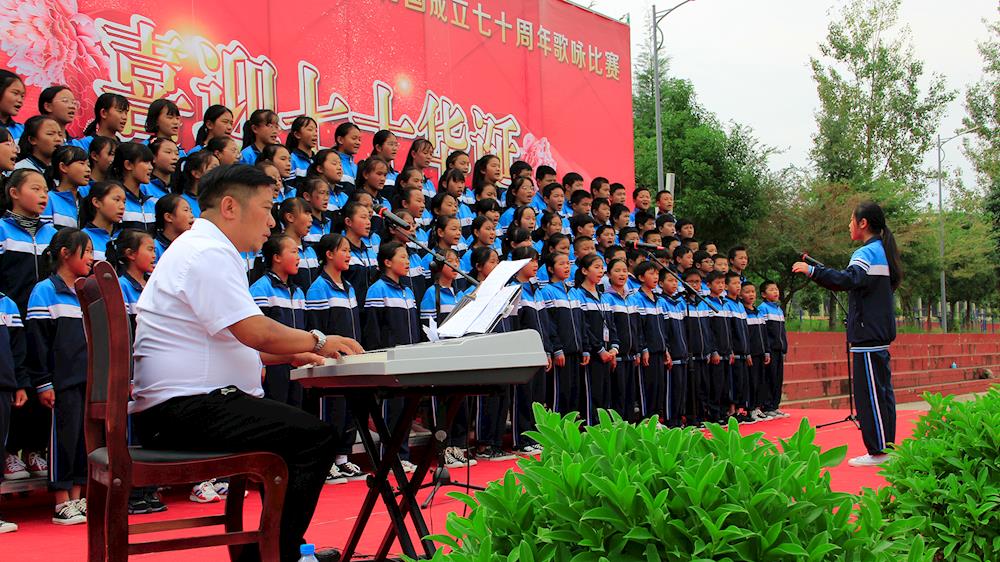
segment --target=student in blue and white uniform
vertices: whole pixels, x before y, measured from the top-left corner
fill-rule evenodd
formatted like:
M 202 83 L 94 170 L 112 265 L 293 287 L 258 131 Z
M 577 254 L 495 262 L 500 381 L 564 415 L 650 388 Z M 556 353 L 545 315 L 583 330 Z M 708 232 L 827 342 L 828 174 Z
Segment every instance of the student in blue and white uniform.
M 232 111 L 224 105 L 213 104 L 205 110 L 201 124 L 195 134 L 194 145 L 188 152 L 188 156 L 207 147 L 208 143 L 217 138 L 224 139 L 231 138 L 235 120 Z
M 541 253 L 543 263 L 544 265 L 547 256 L 553 253 L 562 253 L 566 254 L 568 260 L 572 249 L 569 237 L 560 233 L 556 233 L 549 236 L 543 245 Z M 550 268 L 544 267 L 539 269 L 537 276 L 538 283 L 544 287 L 549 283 Z M 565 282 L 570 286 L 572 285 L 572 278 L 568 276 Z M 572 261 L 568 275 L 573 274 Z
M 343 336 L 358 340 L 362 337 L 362 329 L 357 298 L 354 288 L 343 277 L 350 267 L 351 247 L 346 237 L 336 233 L 323 235 L 315 247 L 322 267 L 320 275 L 309 288 L 306 294 L 306 324 L 308 330 L 319 330 L 325 334 Z M 356 441 L 357 430 L 356 423 L 350 413 L 344 396 L 320 398 L 320 417 L 332 426 L 335 434 L 336 457 L 327 478 L 327 484 L 338 484 L 365 478 L 365 473 L 347 459 Z
M 52 430 L 49 454 L 49 487 L 55 494 L 55 508 L 51 522 L 62 525 L 72 525 L 86 522 L 86 504 L 83 500 L 83 487 L 87 480 L 87 461 L 84 437 L 84 417 L 86 404 L 87 360 L 87 345 L 79 302 L 73 288 L 76 279 L 89 274 L 93 261 L 93 249 L 89 238 L 77 228 L 65 228 L 54 235 L 47 251 L 54 274 L 36 285 L 30 295 L 26 317 L 27 347 L 26 366 L 40 403 L 53 410 Z
M 751 410 L 748 399 L 750 391 L 749 367 L 752 360 L 749 355 L 749 333 L 747 317 L 747 312 L 740 298 L 741 286 L 740 275 L 736 273 L 725 273 L 725 308 L 729 314 L 728 318 L 731 328 L 733 348 L 735 360 L 731 367 L 731 375 L 730 388 L 731 398 L 730 415 L 734 415 L 742 423 L 752 423 L 756 422 L 749 415 Z
M 384 195 L 391 201 L 395 202 L 398 193 L 397 186 L 397 180 L 399 173 L 394 167 L 394 161 L 398 153 L 399 143 L 395 134 L 388 130 L 384 129 L 376 132 L 373 138 L 373 148 L 371 156 L 378 156 L 387 162 L 389 166 L 389 171 L 386 177 Z
M 851 239 L 864 244 L 853 253 L 846 271 L 798 262 L 793 265 L 793 272 L 806 274 L 818 284 L 832 290 L 849 291 L 847 339 L 851 346 L 855 397 L 864 441 L 868 454 L 848 461 L 853 466 L 879 465 L 887 460 L 886 450 L 894 444 L 896 424 L 895 398 L 891 380 L 890 358 L 888 348 L 896 336 L 894 293 L 903 277 L 901 260 L 895 239 L 886 222 L 884 212 L 878 204 L 868 201 L 858 205 L 853 212 L 850 227 Z M 787 346 L 772 346 L 772 365 L 775 361 L 775 351 L 785 353 Z M 779 299 L 772 296 L 767 299 L 777 311 Z
M 428 200 L 423 196 L 422 185 L 423 176 L 413 167 L 403 169 L 396 178 L 395 191 L 396 200 L 394 202 L 394 207 L 406 209 L 415 217 L 418 230 L 426 232 L 434 218 L 428 207 Z M 421 194 L 418 198 L 414 193 L 414 189 Z
M 285 146 L 289 150 L 292 164 L 292 176 L 296 178 L 305 177 L 311 164 L 315 149 L 318 144 L 318 137 L 319 131 L 317 122 L 313 118 L 306 115 L 300 115 L 294 119 L 285 140 Z
M 305 314 L 305 296 L 303 290 L 293 280 L 299 270 L 300 257 L 296 241 L 287 234 L 277 234 L 270 237 L 264 244 L 262 250 L 266 267 L 266 274 L 249 287 L 251 294 L 264 315 L 284 325 L 299 329 L 306 329 Z M 291 365 L 287 364 L 267 365 L 263 386 L 266 398 L 301 408 L 303 402 L 303 390 L 297 382 L 290 380 Z
M 353 192 L 358 181 L 358 172 L 357 155 L 361 148 L 362 138 L 360 129 L 350 121 L 339 124 L 335 131 L 335 140 L 333 148 L 340 157 L 342 169 L 341 189 L 349 194 Z
M 639 312 L 643 346 L 641 354 L 639 383 L 641 414 L 644 419 L 653 416 L 661 417 L 665 416 L 666 393 L 665 366 L 673 364 L 669 354 L 667 329 L 665 324 L 666 302 L 653 291 L 658 286 L 659 276 L 657 268 L 652 262 L 644 261 L 635 266 L 634 272 L 641 285 L 635 296 L 634 302 Z
M 292 283 L 298 287 L 310 287 L 318 274 L 319 264 L 314 248 L 303 244 L 304 237 L 308 234 L 312 224 L 313 218 L 310 205 L 301 198 L 294 197 L 285 200 L 278 206 L 277 215 L 277 221 L 279 228 L 294 242 L 300 260 L 297 265 L 296 271 L 289 274 Z M 265 266 L 269 267 L 268 261 L 265 256 Z
M 543 262 L 550 281 L 540 289 L 540 298 L 544 299 L 549 315 L 554 344 L 553 353 L 554 370 L 551 388 L 552 398 L 550 402 L 554 411 L 565 414 L 578 408 L 580 395 L 581 365 L 585 349 L 582 335 L 583 329 L 583 314 L 580 303 L 567 285 L 570 274 L 570 264 L 567 253 L 556 251 L 544 255 Z
M 198 218 L 200 214 L 200 207 L 198 200 L 200 179 L 209 171 L 220 165 L 219 160 L 211 150 L 196 151 L 180 162 L 180 173 L 177 181 L 173 188 L 173 192 L 179 194 L 187 203 L 194 218 Z
M 43 175 L 33 170 L 16 170 L 8 177 L 4 187 L 8 206 L 0 223 L 0 274 L 0 291 L 16 303 L 23 316 L 27 308 L 28 298 L 33 286 L 48 275 L 48 262 L 42 256 L 56 232 L 54 227 L 40 218 L 47 204 L 47 183 Z
M 388 230 L 388 234 L 391 238 L 405 245 L 408 253 L 410 264 L 407 276 L 401 279 L 401 283 L 412 291 L 417 301 L 421 302 L 428 285 L 429 277 L 423 267 L 424 260 L 415 244 L 410 243 L 410 237 L 416 237 L 416 227 L 412 216 L 406 210 L 398 209 L 395 214 L 411 226 L 405 230 L 390 221 L 385 223 Z
M 372 198 L 373 206 L 391 209 L 391 203 L 383 194 L 386 179 L 389 169 L 389 163 L 377 156 L 373 156 L 361 162 L 358 168 L 356 182 L 356 192 L 363 192 L 368 194 Z
M 28 399 L 26 389 L 30 388 L 30 382 L 24 367 L 24 362 L 26 350 L 23 319 L 14 301 L 0 292 L 0 460 L 7 461 L 5 447 L 11 426 L 11 418 L 12 408 L 22 408 Z M 17 524 L 6 521 L 0 515 L 0 534 L 18 530 Z M 7 477 L 28 477 L 29 473 L 25 470 L 18 475 L 8 473 Z
M 730 383 L 735 356 L 733 344 L 734 337 L 729 320 L 732 312 L 726 305 L 724 273 L 712 271 L 705 277 L 711 292 L 706 299 L 714 305 L 715 309 L 709 315 L 709 323 L 715 344 L 715 348 L 719 361 L 712 360 L 707 368 L 709 376 L 705 378 L 707 392 L 703 393 L 705 410 L 710 421 L 724 424 L 728 418 L 728 410 L 731 403 Z
M 495 232 L 495 225 L 491 220 L 484 216 L 477 216 L 471 225 L 470 237 L 465 242 L 469 249 L 463 255 L 461 261 L 461 267 L 463 272 L 470 273 L 472 268 L 471 263 L 471 251 L 480 247 L 487 247 L 495 250 L 500 251 L 499 245 Z
M 428 246 L 439 254 L 444 255 L 443 252 L 450 249 L 455 251 L 461 257 L 466 251 L 461 243 L 461 231 L 459 220 L 453 216 L 442 215 L 437 217 L 432 225 Z M 423 257 L 423 270 L 429 283 L 430 275 L 430 266 L 435 260 L 433 255 L 429 254 Z M 462 278 L 455 281 L 457 290 L 464 291 L 467 287 L 466 281 Z M 445 194 L 449 199 L 454 199 Z
M 781 399 L 784 370 L 784 356 L 788 348 L 785 326 L 785 316 L 780 304 L 780 290 L 774 281 L 765 281 L 761 286 L 764 299 L 759 308 L 760 313 L 765 319 L 765 330 L 768 340 L 768 350 L 772 359 L 765 370 L 767 394 L 768 400 L 762 409 L 764 414 L 769 418 L 782 417 L 788 416 L 779 409 Z
M 584 412 L 588 425 L 595 425 L 597 421 L 597 409 L 610 409 L 612 404 L 612 382 L 611 377 L 617 366 L 619 345 L 616 327 L 611 308 L 603 302 L 597 286 L 605 273 L 604 261 L 596 253 L 580 257 L 577 263 L 578 268 L 575 274 L 574 291 L 582 309 L 584 321 L 584 391 L 580 406 Z
M 23 125 L 14 120 L 19 113 L 26 94 L 25 82 L 16 74 L 6 69 L 0 69 L 0 125 L 7 129 L 16 143 L 21 136 L 24 129 Z
M 329 186 L 329 197 L 326 209 L 328 215 L 332 215 L 344 208 L 348 201 L 348 193 L 343 190 L 343 166 L 339 154 L 334 149 L 320 149 L 313 158 L 307 177 L 318 177 L 324 180 Z
M 128 114 L 130 110 L 129 99 L 122 95 L 113 93 L 102 93 L 95 102 L 94 111 L 94 119 L 86 126 L 82 138 L 71 140 L 70 144 L 78 146 L 91 154 L 91 145 L 96 137 L 105 137 L 120 143 L 119 136 L 128 124 Z
M 514 281 L 522 286 L 521 296 L 515 309 L 512 313 L 512 330 L 533 330 L 539 333 L 547 359 L 547 367 L 538 371 L 528 383 L 514 386 L 512 395 L 511 416 L 514 453 L 524 456 L 539 454 L 543 448 L 525 433 L 535 431 L 535 421 L 532 409 L 535 402 L 545 405 L 547 398 L 547 374 L 552 370 L 555 339 L 551 331 L 551 324 L 545 302 L 541 295 L 541 287 L 534 281 L 539 267 L 539 257 L 534 248 L 527 246 L 513 249 L 510 260 L 517 261 L 528 258 L 528 262 L 516 275 Z
M 463 237 L 467 238 L 471 235 L 472 229 L 472 223 L 475 215 L 470 207 L 460 200 L 465 189 L 465 177 L 462 172 L 456 169 L 452 169 L 445 172 L 441 177 L 439 181 L 437 193 L 446 193 L 452 196 L 458 203 L 457 213 L 456 215 L 461 224 Z
M 122 228 L 122 221 L 127 203 L 125 189 L 119 181 L 105 181 L 93 185 L 88 193 L 81 201 L 80 222 L 82 229 L 91 239 L 93 244 L 95 260 L 106 260 L 109 244 L 118 235 Z
M 93 184 L 111 179 L 110 171 L 113 163 L 116 150 L 119 143 L 116 139 L 102 136 L 95 136 L 89 144 L 89 151 L 84 149 L 88 154 L 88 158 L 90 166 L 90 180 L 87 186 L 83 186 L 78 189 L 78 195 L 82 198 Z M 71 142 L 70 146 L 80 146 Z
M 111 176 L 120 182 L 125 189 L 125 210 L 122 221 L 122 228 L 133 228 L 153 232 L 155 221 L 155 201 L 151 200 L 142 190 L 141 185 L 149 183 L 151 178 L 154 156 L 147 146 L 134 142 L 125 142 L 118 146 L 110 172 Z
M 264 147 L 259 154 L 256 166 L 271 165 L 274 170 L 266 173 L 276 173 L 276 187 L 274 203 L 279 204 L 285 200 L 296 196 L 295 184 L 292 174 L 292 162 L 290 153 L 284 145 L 278 144 L 269 144 Z
M 194 222 L 195 218 L 186 198 L 176 194 L 170 194 L 158 200 L 155 206 L 156 214 L 155 231 L 155 256 L 157 261 L 176 238 L 191 228 Z
M 160 98 L 151 103 L 148 110 L 144 127 L 146 133 L 150 135 L 144 144 L 151 145 L 160 139 L 171 141 L 176 148 L 176 158 L 183 158 L 187 156 L 187 152 L 179 145 L 179 138 L 181 127 L 180 109 L 174 102 L 164 98 Z M 158 152 L 151 147 L 155 155 Z
M 427 171 L 432 162 L 434 149 L 433 144 L 425 138 L 415 138 L 411 144 L 404 165 L 404 169 L 411 167 L 415 168 L 423 177 L 422 184 L 422 189 L 425 197 L 428 201 L 436 195 L 435 187 L 432 181 L 426 177 Z
M 406 276 L 410 261 L 405 246 L 395 241 L 388 241 L 381 246 L 377 257 L 381 276 L 368 290 L 365 301 L 366 312 L 364 338 L 366 349 L 381 349 L 416 343 L 421 340 L 422 331 L 419 321 L 418 307 L 411 290 L 401 284 L 401 279 Z M 402 411 L 403 398 L 390 398 L 383 401 L 383 414 L 389 427 L 393 427 Z M 413 472 L 416 468 L 409 460 L 409 448 L 405 441 L 400 453 L 402 464 L 406 472 Z
M 297 192 L 300 197 L 309 204 L 312 221 L 309 231 L 303 238 L 303 244 L 309 247 L 315 246 L 324 235 L 332 233 L 332 220 L 326 216 L 330 195 L 330 186 L 325 180 L 317 176 L 308 176 L 301 179 L 298 183 Z
M 519 209 L 526 208 L 531 208 L 530 204 L 535 193 L 535 187 L 533 182 L 530 178 L 524 177 L 514 177 L 510 186 L 506 192 L 506 199 L 504 203 L 505 208 L 497 224 L 498 235 L 502 236 L 512 223 L 517 223 L 524 213 Z M 515 216 L 515 212 L 519 212 L 519 216 Z M 531 216 L 535 216 L 534 209 Z M 534 226 L 530 228 L 533 230 Z
M 543 191 L 546 186 L 552 183 L 558 183 L 556 171 L 552 167 L 545 165 L 539 165 L 535 171 L 535 176 L 536 192 L 530 205 L 540 213 L 546 209 L 547 205 L 544 199 Z
M 458 276 L 457 270 L 459 259 L 457 253 L 449 248 L 441 251 L 446 260 L 447 265 L 437 261 L 431 264 L 431 278 L 433 283 L 425 293 L 421 301 L 420 310 L 421 321 L 425 327 L 429 327 L 432 319 L 436 326 L 440 326 L 461 300 L 461 292 L 456 290 L 455 281 Z M 443 401 L 435 395 L 431 400 L 432 410 L 432 427 L 436 430 L 445 430 L 448 435 L 444 452 L 444 464 L 449 468 L 455 468 L 467 465 L 474 465 L 478 462 L 469 455 L 467 451 L 469 423 L 468 399 L 462 399 L 450 427 L 445 427 L 445 414 Z
M 369 235 L 371 223 L 369 210 L 358 202 L 349 202 L 343 209 L 341 218 L 345 238 L 349 241 L 350 251 L 349 269 L 343 274 L 345 281 L 349 282 L 356 291 L 358 302 L 364 302 L 369 286 L 377 276 L 378 268 L 377 253 L 364 244 L 364 239 Z M 366 315 L 362 310 L 362 318 Z
M 755 306 L 757 298 L 756 287 L 751 281 L 743 281 L 741 288 L 741 299 L 747 313 L 749 355 L 751 359 L 749 366 L 749 392 L 748 401 L 750 405 L 750 416 L 755 422 L 767 419 L 763 412 L 762 407 L 768 398 L 768 390 L 765 377 L 765 366 L 770 363 L 770 354 L 765 327 L 766 320 L 760 310 Z
M 144 184 L 139 188 L 153 203 L 160 198 L 176 190 L 173 185 L 179 159 L 178 155 L 180 148 L 172 139 L 164 138 L 156 138 L 148 145 L 154 157 L 152 170 L 149 183 Z
M 637 382 L 636 369 L 641 359 L 642 340 L 639 322 L 639 312 L 634 298 L 627 288 L 628 270 L 626 262 L 621 258 L 608 261 L 608 284 L 602 295 L 602 301 L 610 310 L 614 322 L 619 345 L 617 362 L 612 375 L 612 406 L 625 421 L 634 421 L 633 406 L 635 402 L 635 389 Z
M 467 178 L 471 180 L 472 164 L 468 153 L 462 150 L 456 150 L 449 153 L 445 161 L 445 171 L 456 169 L 462 173 Z M 474 193 L 471 187 L 467 187 L 459 198 L 459 202 L 463 203 L 471 207 L 476 201 Z
M 523 228 L 533 233 L 537 228 L 537 213 L 531 206 L 521 206 L 514 208 L 510 207 L 501 215 L 500 220 L 497 226 L 497 231 L 505 234 L 509 229 L 516 228 Z
M 18 142 L 19 148 L 18 161 L 14 169 L 32 169 L 46 174 L 51 164 L 53 154 L 57 148 L 63 144 L 62 130 L 58 122 L 53 118 L 39 115 L 29 118 L 24 125 L 24 130 Z
M 523 228 L 515 227 L 509 229 L 502 240 L 500 254 L 508 259 L 512 252 L 518 248 L 525 247 L 534 249 L 534 243 L 531 237 L 531 232 Z M 535 253 L 537 256 L 537 249 Z
M 488 154 L 479 158 L 474 164 L 472 174 L 472 189 L 477 201 L 484 198 L 492 198 L 503 206 L 506 201 L 506 193 L 499 183 L 503 178 L 503 171 L 500 159 L 496 155 Z
M 667 367 L 665 397 L 666 426 L 671 427 L 679 427 L 682 423 L 682 417 L 686 415 L 690 421 L 691 415 L 687 408 L 689 391 L 687 367 L 688 351 L 685 322 L 687 305 L 678 291 L 679 283 L 676 277 L 665 270 L 660 270 L 661 298 L 665 300 L 666 310 L 665 322 L 668 339 L 668 350 L 673 364 Z
M 54 154 L 48 177 L 49 185 L 49 200 L 41 219 L 51 222 L 57 229 L 79 225 L 79 200 L 78 189 L 89 184 L 90 178 L 90 165 L 87 153 L 78 147 L 72 146 L 61 146 Z
M 252 112 L 250 116 L 245 122 L 243 128 L 243 145 L 241 150 L 240 163 L 251 165 L 256 164 L 263 149 L 268 145 L 278 143 L 279 119 L 276 113 L 268 109 L 257 109 Z
M 688 372 L 689 399 L 692 404 L 689 409 L 692 415 L 688 425 L 697 425 L 703 421 L 714 421 L 707 417 L 706 402 L 708 392 L 707 381 L 711 364 L 721 362 L 721 357 L 717 352 L 713 335 L 710 316 L 713 312 L 704 299 L 699 299 L 694 295 L 686 291 L 681 294 L 685 297 L 687 307 L 685 319 L 685 324 L 689 357 Z M 701 281 L 701 275 L 696 269 L 690 268 L 682 274 L 683 281 L 693 286 Z

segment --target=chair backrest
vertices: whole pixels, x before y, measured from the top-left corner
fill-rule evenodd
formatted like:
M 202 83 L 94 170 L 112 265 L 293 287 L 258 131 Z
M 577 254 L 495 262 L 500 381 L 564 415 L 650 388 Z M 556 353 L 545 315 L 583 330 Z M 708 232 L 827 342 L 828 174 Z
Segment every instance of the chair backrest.
M 88 453 L 99 447 L 107 447 L 112 473 L 116 467 L 124 468 L 131 461 L 127 448 L 127 405 L 130 392 L 131 349 L 129 323 L 119 282 L 114 268 L 106 261 L 95 262 L 92 275 L 76 280 L 76 290 L 82 311 L 88 346 L 88 370 L 85 438 Z

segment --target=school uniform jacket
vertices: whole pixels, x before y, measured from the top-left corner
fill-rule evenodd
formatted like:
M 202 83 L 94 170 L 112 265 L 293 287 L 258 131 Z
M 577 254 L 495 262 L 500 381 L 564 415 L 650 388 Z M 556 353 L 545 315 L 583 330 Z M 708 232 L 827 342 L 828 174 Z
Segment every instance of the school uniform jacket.
M 406 247 L 409 260 L 409 269 L 406 278 L 401 279 L 401 283 L 412 291 L 417 302 L 421 303 L 428 286 L 429 272 L 424 272 L 423 259 L 419 254 L 418 250 L 407 245 Z
M 541 288 L 537 284 L 531 283 L 522 283 L 521 297 L 514 312 L 512 330 L 518 330 L 527 329 L 534 330 L 539 333 L 546 354 L 552 356 L 557 352 L 562 353 L 561 346 L 551 329 L 551 322 L 549 318 L 549 312 L 546 308 L 546 302 L 542 296 Z
M 29 378 L 24 366 L 26 347 L 24 326 L 20 312 L 13 300 L 0 292 L 0 391 L 11 391 L 28 388 L 30 384 Z
M 308 289 L 319 275 L 320 267 L 319 262 L 315 250 L 309 246 L 304 247 L 300 246 L 298 249 L 299 260 L 299 271 L 288 280 L 299 288 L 304 287 Z
M 729 319 L 731 315 L 730 311 L 726 308 L 725 297 L 713 297 L 709 296 L 704 298 L 713 304 L 718 310 L 709 310 L 709 323 L 716 346 L 716 350 L 723 359 L 728 360 L 728 356 L 733 353 L 733 337 Z
M 768 340 L 768 348 L 771 353 L 778 353 L 782 354 L 786 353 L 788 348 L 787 339 L 785 328 L 785 318 L 784 313 L 780 306 L 772 302 L 764 301 L 759 308 L 760 314 L 765 318 L 765 327 Z
M 134 195 L 130 190 L 125 189 L 125 210 L 123 216 L 121 225 L 123 229 L 128 228 L 153 233 L 155 225 L 155 201 L 144 193 L 140 192 L 139 196 Z
M 693 298 L 687 302 L 685 323 L 689 355 L 690 359 L 706 359 L 717 352 L 709 315 L 714 314 L 703 299 L 694 303 Z
M 343 279 L 355 289 L 358 302 L 365 302 L 368 289 L 376 275 L 377 269 L 377 253 L 364 244 L 362 239 L 362 246 L 356 246 L 349 241 L 350 251 L 349 269 L 343 273 Z
M 586 351 L 583 337 L 584 325 L 583 312 L 576 294 L 566 286 L 566 282 L 549 283 L 540 289 L 540 297 L 544 299 L 550 321 L 551 330 L 559 344 L 554 347 L 556 356 L 560 351 L 569 354 L 580 354 Z
M 316 245 L 324 235 L 332 233 L 332 221 L 328 218 L 324 218 L 321 220 L 313 217 L 312 224 L 307 234 L 303 239 L 303 243 L 308 246 L 311 247 Z
M 421 342 L 423 332 L 419 324 L 417 303 L 411 290 L 382 275 L 368 290 L 365 302 L 366 313 L 365 324 L 365 349 L 380 349 Z
M 636 302 L 630 295 L 622 296 L 613 289 L 608 289 L 602 295 L 602 301 L 611 313 L 619 345 L 618 349 L 622 360 L 632 359 L 642 348 L 641 344 L 640 317 Z
M 76 385 L 85 384 L 87 379 L 87 347 L 81 309 L 76 295 L 58 275 L 54 274 L 36 285 L 29 298 L 26 321 L 27 341 L 26 365 L 32 383 L 39 392 L 50 390 L 59 391 Z
M 580 303 L 580 307 L 583 312 L 584 324 L 584 345 L 585 355 L 589 354 L 598 355 L 602 352 L 620 348 L 616 327 L 611 308 L 603 302 L 600 295 L 591 293 L 581 287 L 572 289 Z
M 439 327 L 444 320 L 455 308 L 461 300 L 462 294 L 453 287 L 445 287 L 435 284 L 426 291 L 421 300 L 420 309 L 420 317 L 421 321 L 424 325 L 429 326 L 429 321 L 433 319 Z
M 154 203 L 154 209 L 157 200 L 171 193 L 171 188 L 167 185 L 158 177 L 152 177 L 150 182 L 140 186 L 140 191 L 149 199 Z
M 297 148 L 291 151 L 292 174 L 297 177 L 303 177 L 307 175 L 308 168 L 311 164 L 312 156 Z
M 672 361 L 676 363 L 685 360 L 688 356 L 688 348 L 686 330 L 684 322 L 687 306 L 685 301 L 677 294 L 663 297 L 666 306 L 666 313 L 665 317 L 666 321 L 668 338 L 668 346 Z
M 67 227 L 75 227 L 78 225 L 79 209 L 79 199 L 77 195 L 74 191 L 62 191 L 50 190 L 46 207 L 41 216 L 42 220 L 52 223 L 55 228 L 59 229 Z
M 301 288 L 293 283 L 285 284 L 273 271 L 269 271 L 250 287 L 250 294 L 265 316 L 291 328 L 305 329 L 305 297 Z M 292 368 L 290 364 L 266 365 L 266 377 L 280 377 L 287 378 Z
M 0 220 L 0 291 L 15 302 L 24 317 L 26 312 L 30 293 L 37 282 L 46 278 L 50 272 L 46 259 L 42 258 L 42 254 L 47 248 L 57 230 L 50 224 L 42 222 L 34 235 L 23 229 L 12 216 L 6 216 Z
M 132 333 L 134 336 L 137 310 L 136 307 L 137 302 L 142 292 L 143 286 L 136 280 L 126 273 L 119 277 L 119 283 L 122 291 L 125 308 L 128 316 Z
M 894 295 L 891 285 L 889 265 L 881 238 L 873 237 L 854 252 L 846 270 L 840 270 L 819 266 L 809 266 L 809 276 L 820 285 L 828 289 L 849 291 L 847 341 L 853 345 L 889 345 L 896 337 L 896 326 L 894 308 Z
M 116 239 L 122 229 L 114 228 L 111 234 L 102 228 L 97 227 L 90 223 L 82 229 L 90 238 L 93 246 L 94 261 L 103 261 L 107 260 L 111 242 Z
M 665 353 L 668 349 L 668 334 L 664 319 L 667 312 L 665 300 L 654 295 L 652 299 L 640 290 L 633 294 L 635 304 L 639 312 L 640 324 L 642 334 L 643 348 L 639 351 L 653 353 Z
M 356 340 L 360 340 L 362 336 L 362 328 L 358 303 L 354 288 L 348 282 L 344 281 L 343 285 L 339 285 L 323 271 L 306 293 L 305 302 L 305 312 L 306 328 L 310 330 L 319 330 L 325 334 L 349 337 Z
M 752 307 L 746 308 L 747 314 L 748 340 L 749 354 L 752 356 L 770 356 L 770 351 L 765 326 L 766 321 L 760 309 Z
M 749 337 L 747 319 L 747 312 L 742 302 L 732 299 L 728 297 L 724 297 L 725 304 L 724 306 L 727 313 L 732 337 L 732 345 L 734 354 L 738 357 L 744 357 L 749 354 Z

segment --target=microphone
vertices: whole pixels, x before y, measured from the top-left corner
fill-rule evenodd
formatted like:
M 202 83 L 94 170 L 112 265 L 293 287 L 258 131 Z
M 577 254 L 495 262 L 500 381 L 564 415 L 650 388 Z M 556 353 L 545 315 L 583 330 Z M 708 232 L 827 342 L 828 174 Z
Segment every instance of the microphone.
M 375 213 L 391 222 L 395 226 L 406 230 L 410 230 L 410 225 L 408 222 L 392 212 L 388 207 L 375 205 L 373 209 Z
M 826 267 L 823 263 L 813 258 L 806 252 L 802 252 L 800 256 L 802 260 L 810 265 L 820 267 Z
M 656 245 L 643 242 L 636 241 L 633 241 L 625 243 L 625 249 L 631 249 L 636 250 L 641 249 L 653 251 L 660 250 L 666 250 L 666 248 L 661 246 Z

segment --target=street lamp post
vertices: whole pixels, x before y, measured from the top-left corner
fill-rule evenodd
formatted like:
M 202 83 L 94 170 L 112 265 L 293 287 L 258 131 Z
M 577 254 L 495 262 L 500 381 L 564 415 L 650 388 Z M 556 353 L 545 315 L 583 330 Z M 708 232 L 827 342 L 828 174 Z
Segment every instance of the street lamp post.
M 661 11 L 657 11 L 656 6 L 652 5 L 652 56 L 654 88 L 655 112 L 656 149 L 657 159 L 657 192 L 664 190 L 664 173 L 662 137 L 660 90 L 660 79 L 658 57 L 658 53 L 662 43 L 658 24 L 670 13 L 693 0 L 685 0 L 671 8 Z
M 945 223 L 943 209 L 943 187 L 942 170 L 943 152 L 942 148 L 944 144 L 980 128 L 982 126 L 976 126 L 960 132 L 953 136 L 942 140 L 940 134 L 937 135 L 937 171 L 939 218 L 939 240 L 940 276 L 940 297 L 941 325 L 943 332 L 948 333 L 948 327 L 946 289 L 945 239 Z

